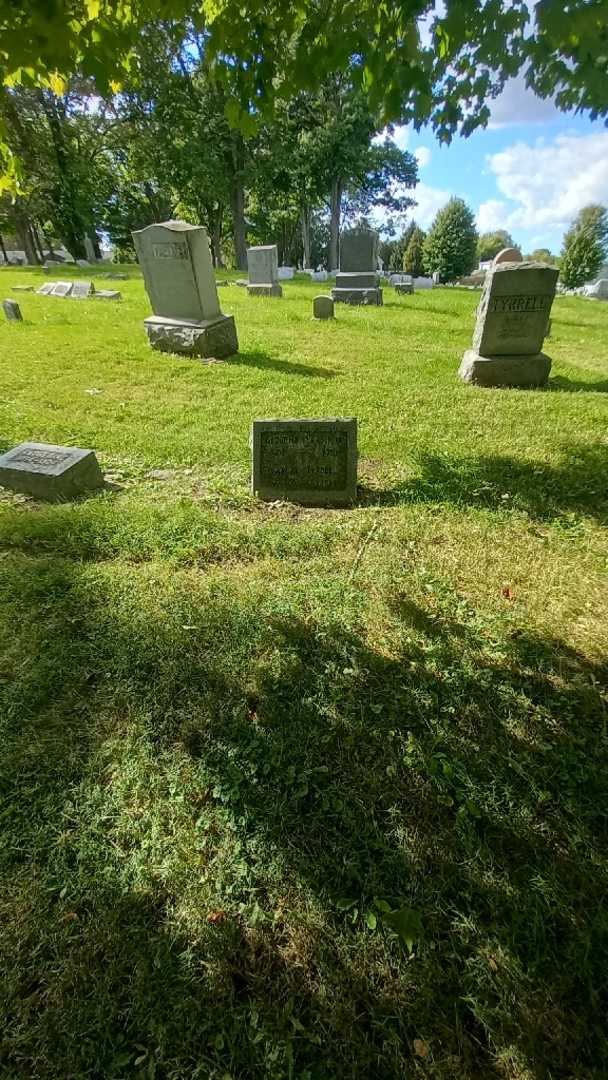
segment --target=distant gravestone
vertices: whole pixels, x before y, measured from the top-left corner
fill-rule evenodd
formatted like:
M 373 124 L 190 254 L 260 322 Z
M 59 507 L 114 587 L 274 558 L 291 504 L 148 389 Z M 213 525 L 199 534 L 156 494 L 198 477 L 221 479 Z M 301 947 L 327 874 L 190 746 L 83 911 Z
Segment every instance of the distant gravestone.
M 313 301 L 313 318 L 321 320 L 334 319 L 334 301 L 330 296 L 322 295 L 317 295 Z
M 590 285 L 585 286 L 584 295 L 588 297 L 604 300 L 608 300 L 608 279 L 603 278 Z
M 29 494 L 41 499 L 52 501 L 73 497 L 85 491 L 103 486 L 103 478 L 94 450 L 30 442 L 25 442 L 0 456 L 0 485 L 14 491 Z
M 311 272 L 310 276 L 312 281 L 316 283 L 322 283 L 327 281 L 329 277 L 328 271 L 324 270 L 317 270 Z
M 77 259 L 75 264 L 82 268 L 85 268 L 91 266 L 90 262 L 86 259 Z
M 282 288 L 278 283 L 278 250 L 276 245 L 254 247 L 247 249 L 248 281 L 247 291 L 249 295 L 278 297 L 282 297 Z
M 355 418 L 324 419 L 254 420 L 251 433 L 252 461 L 252 492 L 265 501 L 285 500 L 315 506 L 348 505 L 357 499 L 357 422 Z
M 492 262 L 492 266 L 496 266 L 508 262 L 515 262 L 520 263 L 523 261 L 521 251 L 514 247 L 507 247 L 498 252 Z
M 383 302 L 383 292 L 379 287 L 377 274 L 379 237 L 378 233 L 366 227 L 357 227 L 342 234 L 340 245 L 340 269 L 336 276 L 336 284 L 331 293 L 332 297 L 335 301 L 355 305 L 369 305 L 380 306 Z
M 122 299 L 122 295 L 120 292 L 121 291 L 111 290 L 97 290 L 92 294 L 94 299 L 111 300 L 117 301 Z
M 35 291 L 39 295 L 48 295 L 52 293 L 54 286 L 54 282 L 45 282 Z
M 181 221 L 170 221 L 152 225 L 132 234 L 154 314 L 143 321 L 152 348 L 162 351 L 206 358 L 229 356 L 239 351 L 234 318 L 221 313 L 206 229 Z
M 80 280 L 76 280 L 73 284 L 71 293 L 71 297 L 77 299 L 90 298 L 95 292 L 94 286 L 92 281 Z
M 528 262 L 514 263 L 510 261 L 492 267 L 487 275 L 478 309 L 472 349 L 465 351 L 459 373 L 463 380 L 486 386 L 509 386 L 532 387 L 546 385 L 552 362 L 541 350 L 546 334 L 558 276 L 558 269 L 540 263 Z
M 23 319 L 19 304 L 15 300 L 9 299 L 5 299 L 3 302 L 3 309 L 7 321 L 23 321 Z
M 59 281 L 54 283 L 50 293 L 51 295 L 63 298 L 69 296 L 73 287 L 73 282 L 65 281 Z
M 278 280 L 289 280 L 293 279 L 295 271 L 293 267 L 289 266 L 278 266 Z
M 34 285 L 16 285 L 11 287 L 12 291 L 25 292 L 34 292 Z

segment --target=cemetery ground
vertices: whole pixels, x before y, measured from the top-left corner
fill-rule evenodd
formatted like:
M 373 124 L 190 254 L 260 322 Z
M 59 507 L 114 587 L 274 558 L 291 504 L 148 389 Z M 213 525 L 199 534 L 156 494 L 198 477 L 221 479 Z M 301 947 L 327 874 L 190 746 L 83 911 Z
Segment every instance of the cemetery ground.
M 49 506 L 6 493 L 0 503 L 1 721 L 0 1063 L 3 1078 L 294 1078 L 588 1078 L 606 1075 L 607 843 L 606 581 L 608 304 L 558 297 L 545 351 L 554 358 L 550 386 L 544 391 L 488 390 L 461 384 L 455 374 L 472 332 L 478 293 L 447 288 L 400 297 L 387 287 L 384 308 L 337 308 L 334 323 L 311 321 L 315 284 L 285 281 L 283 300 L 253 298 L 235 285 L 220 290 L 221 309 L 235 314 L 242 352 L 229 361 L 208 365 L 151 351 L 141 322 L 150 309 L 138 271 L 130 267 L 121 304 L 18 295 L 25 321 L 0 324 L 1 451 L 28 439 L 95 448 L 109 489 L 72 503 Z M 351 510 L 324 510 L 257 502 L 249 493 L 249 426 L 254 417 L 355 415 L 359 420 L 360 500 Z M 45 280 L 41 272 L 2 271 L 2 288 Z

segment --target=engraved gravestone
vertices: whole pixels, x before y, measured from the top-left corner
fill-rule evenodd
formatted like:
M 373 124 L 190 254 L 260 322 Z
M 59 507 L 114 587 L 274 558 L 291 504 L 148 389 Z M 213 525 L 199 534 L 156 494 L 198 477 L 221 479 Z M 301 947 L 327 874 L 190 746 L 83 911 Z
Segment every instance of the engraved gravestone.
M 336 284 L 331 293 L 332 298 L 336 301 L 353 305 L 383 305 L 383 296 L 382 289 L 378 287 L 378 278 L 377 273 L 379 236 L 376 232 L 366 227 L 358 227 L 343 233 L 340 244 L 340 269 L 336 276 Z
M 93 450 L 32 442 L 25 442 L 0 456 L 0 484 L 11 490 L 32 495 L 40 499 L 54 501 L 75 496 L 85 491 L 103 486 L 103 477 Z
M 249 295 L 282 297 L 282 288 L 278 283 L 278 250 L 276 245 L 254 247 L 247 249 L 248 279 L 247 291 Z
M 168 221 L 149 226 L 132 234 L 154 315 L 143 320 L 151 346 L 157 350 L 207 358 L 228 356 L 239 351 L 234 318 L 221 313 L 206 229 L 180 221 Z
M 73 287 L 73 282 L 65 281 L 57 281 L 53 286 L 50 292 L 54 296 L 63 298 L 69 296 Z
M 259 498 L 270 501 L 283 499 L 302 504 L 317 506 L 348 505 L 357 499 L 357 422 L 355 418 L 329 418 L 323 419 L 253 420 L 251 435 L 252 459 L 252 490 Z
M 54 282 L 44 282 L 36 291 L 38 295 L 48 295 L 52 293 L 54 286 Z
M 518 248 L 512 247 L 508 247 L 501 249 L 494 258 L 492 262 L 494 266 L 507 262 L 514 262 L 519 263 L 523 261 L 521 252 Z
M 15 300 L 9 299 L 5 299 L 3 302 L 3 309 L 7 321 L 23 321 L 23 319 L 19 304 Z
M 472 348 L 465 352 L 459 373 L 464 380 L 486 386 L 540 386 L 546 384 L 552 360 L 541 351 L 546 334 L 558 276 L 558 269 L 540 263 L 530 262 L 493 264 L 487 275 L 478 309 Z
M 76 280 L 73 284 L 71 293 L 71 297 L 77 299 L 87 298 L 93 295 L 95 291 L 94 286 L 92 281 L 82 280 Z

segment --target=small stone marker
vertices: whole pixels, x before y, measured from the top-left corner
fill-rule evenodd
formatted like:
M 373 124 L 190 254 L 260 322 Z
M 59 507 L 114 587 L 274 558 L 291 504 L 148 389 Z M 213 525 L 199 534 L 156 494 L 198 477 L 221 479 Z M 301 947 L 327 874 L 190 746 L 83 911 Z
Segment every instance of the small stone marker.
M 92 281 L 82 280 L 76 280 L 73 284 L 72 290 L 70 294 L 72 298 L 79 299 L 88 298 L 94 294 L 95 292 L 94 286 Z
M 313 319 L 325 320 L 334 318 L 334 301 L 330 296 L 322 295 L 317 295 L 313 301 Z
M 94 450 L 30 442 L 25 442 L 0 456 L 0 484 L 8 489 L 32 495 L 40 499 L 54 501 L 75 496 L 84 491 L 103 487 L 103 478 Z
M 221 313 L 206 229 L 180 221 L 169 221 L 164 223 L 152 225 L 132 234 L 154 315 L 145 319 L 144 324 L 151 346 L 157 350 L 207 358 L 223 358 L 239 352 L 234 318 Z
M 25 292 L 34 292 L 34 285 L 16 285 L 11 287 L 12 291 Z
M 3 302 L 3 309 L 7 321 L 23 321 L 23 319 L 19 304 L 15 300 L 9 299 L 5 299 Z
M 111 290 L 97 290 L 92 294 L 94 299 L 113 300 L 117 301 L 121 300 L 122 296 L 121 291 Z
M 349 505 L 357 499 L 357 418 L 329 418 L 325 419 L 290 419 L 284 420 L 262 419 L 253 421 L 251 433 L 252 463 L 252 492 L 265 501 L 285 500 L 313 506 Z
M 46 282 L 35 291 L 39 295 L 48 295 L 52 293 L 54 286 L 54 282 Z
M 340 243 L 340 270 L 336 275 L 336 284 L 331 293 L 332 298 L 336 301 L 353 305 L 370 305 L 381 306 L 383 302 L 382 289 L 378 287 L 378 277 L 377 273 L 379 234 L 366 227 L 358 227 L 343 233 Z
M 558 276 L 558 269 L 540 263 L 530 262 L 515 263 L 511 261 L 493 266 L 488 272 L 477 312 L 477 319 L 473 339 L 473 347 L 464 354 L 459 373 L 463 380 L 485 386 L 506 386 L 535 387 L 545 385 L 551 368 L 551 359 L 540 351 L 546 334 Z
M 249 295 L 277 297 L 282 297 L 282 288 L 278 283 L 278 250 L 276 245 L 254 247 L 247 249 L 248 279 L 247 291 Z
M 51 291 L 51 295 L 63 298 L 69 296 L 73 287 L 73 282 L 65 281 L 59 281 L 54 283 Z
M 523 260 L 521 252 L 517 248 L 511 247 L 507 247 L 498 252 L 492 262 L 492 267 L 507 262 L 512 262 L 521 263 Z
M 278 266 L 278 280 L 289 280 L 293 279 L 294 275 L 294 268 L 290 266 Z

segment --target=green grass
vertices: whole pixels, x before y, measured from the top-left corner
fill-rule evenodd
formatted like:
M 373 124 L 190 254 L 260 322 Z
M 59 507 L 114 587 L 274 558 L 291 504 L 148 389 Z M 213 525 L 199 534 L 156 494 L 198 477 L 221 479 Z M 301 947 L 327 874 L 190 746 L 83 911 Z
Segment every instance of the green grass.
M 478 293 L 444 288 L 403 298 L 386 289 L 384 309 L 338 309 L 335 324 L 310 320 L 314 284 L 286 282 L 283 301 L 254 299 L 235 286 L 219 290 L 223 310 L 235 313 L 242 352 L 230 362 L 204 365 L 151 352 L 140 324 L 150 309 L 134 268 L 121 305 L 20 295 L 24 324 L 0 323 L 1 450 L 27 439 L 95 447 L 112 488 L 72 504 L 47 506 L 7 494 L 0 502 L 0 1004 L 1 1079 L 171 1080 L 472 1078 L 589 1080 L 608 1075 L 605 1017 L 608 952 L 607 701 L 608 305 L 560 297 L 546 349 L 555 363 L 546 391 L 484 390 L 461 385 L 454 375 L 471 335 Z M 357 415 L 359 424 L 361 499 L 344 512 L 260 504 L 248 494 L 249 426 L 254 417 Z M 0 271 L 5 297 L 13 283 L 40 282 L 41 273 Z

